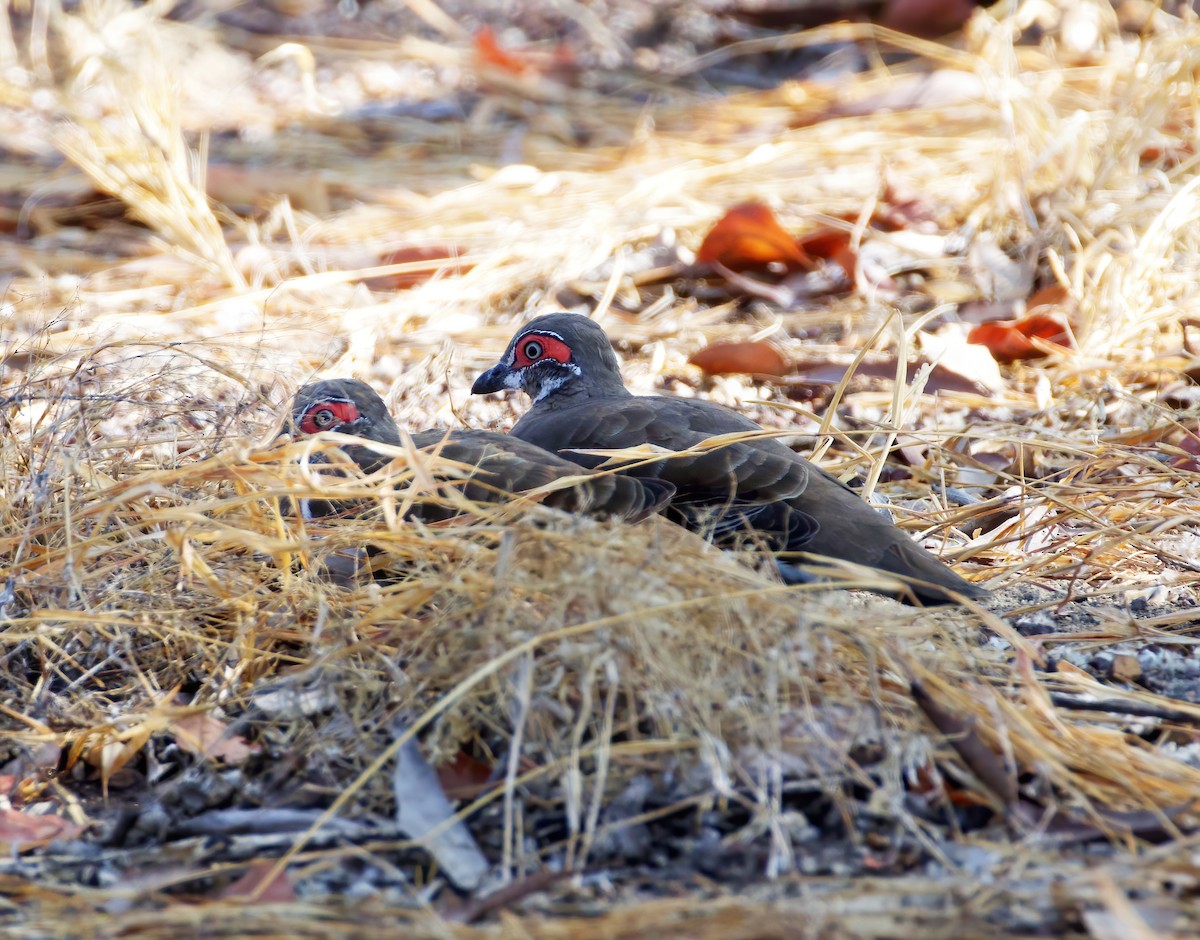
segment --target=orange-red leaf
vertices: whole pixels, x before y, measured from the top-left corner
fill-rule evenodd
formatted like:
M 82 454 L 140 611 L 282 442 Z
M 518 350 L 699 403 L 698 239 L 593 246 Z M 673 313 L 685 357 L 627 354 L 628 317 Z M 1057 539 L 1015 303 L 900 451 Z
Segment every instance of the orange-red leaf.
M 474 265 L 461 261 L 463 252 L 453 246 L 410 246 L 397 249 L 380 257 L 380 265 L 406 264 L 412 266 L 411 270 L 368 278 L 363 281 L 371 290 L 401 290 L 410 288 L 430 279 L 438 272 L 452 272 L 457 275 L 466 274 Z
M 795 239 L 784 230 L 768 207 L 759 203 L 745 203 L 732 207 L 710 229 L 697 252 L 697 260 L 701 262 L 716 262 L 734 271 L 742 271 L 778 263 L 793 271 L 812 267 L 811 261 L 797 244 Z
M 843 270 L 848 278 L 853 280 L 857 263 L 857 254 L 851 247 L 851 234 L 844 230 L 832 228 L 821 228 L 797 240 L 797 246 L 807 258 L 818 258 L 837 263 Z
M 501 48 L 497 41 L 494 31 L 490 26 L 483 26 L 476 31 L 473 38 L 475 56 L 479 63 L 518 75 L 534 70 L 534 66 L 520 56 Z
M 1047 353 L 1030 341 L 1034 337 L 1065 348 L 1071 346 L 1070 328 L 1062 317 L 1053 313 L 1035 312 L 1017 320 L 985 322 L 973 328 L 968 335 L 968 342 L 986 346 L 997 361 L 1002 363 L 1043 357 Z
M 692 355 L 688 361 L 710 375 L 743 373 L 776 376 L 785 375 L 789 369 L 789 363 L 782 353 L 772 345 L 763 341 L 749 342 L 715 343 L 708 346 Z
M 46 845 L 57 839 L 70 839 L 82 832 L 82 827 L 63 817 L 53 814 L 35 815 L 12 809 L 0 810 L 0 850 L 9 855 L 12 851 L 23 852 Z
M 1169 121 L 1159 129 L 1159 141 L 1145 145 L 1140 155 L 1141 162 L 1156 162 L 1162 159 L 1169 166 L 1173 166 L 1195 155 L 1195 145 L 1186 138 L 1190 132 L 1188 128 L 1182 126 L 1177 122 Z

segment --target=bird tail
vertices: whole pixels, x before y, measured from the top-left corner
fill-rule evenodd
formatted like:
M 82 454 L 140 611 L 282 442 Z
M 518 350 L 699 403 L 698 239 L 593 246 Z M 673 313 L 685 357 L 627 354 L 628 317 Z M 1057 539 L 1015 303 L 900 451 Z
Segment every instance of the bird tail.
M 981 600 L 990 596 L 990 591 L 962 578 L 943 562 L 909 539 L 889 546 L 880 560 L 879 567 L 892 573 L 900 575 L 910 582 L 912 591 L 922 602 L 934 604 L 959 603 L 959 596 L 974 600 Z
M 989 591 L 960 577 L 947 567 L 937 572 L 923 566 L 920 572 L 914 571 L 912 567 L 893 566 L 887 565 L 886 560 L 877 570 L 899 576 L 904 582 L 905 588 L 894 592 L 884 592 L 872 585 L 871 590 L 889 594 L 906 603 L 917 603 L 928 606 L 960 603 L 962 598 L 981 601 L 991 595 Z M 826 582 L 830 580 L 817 573 L 800 567 L 788 561 L 777 558 L 775 562 L 776 570 L 785 584 L 794 585 Z

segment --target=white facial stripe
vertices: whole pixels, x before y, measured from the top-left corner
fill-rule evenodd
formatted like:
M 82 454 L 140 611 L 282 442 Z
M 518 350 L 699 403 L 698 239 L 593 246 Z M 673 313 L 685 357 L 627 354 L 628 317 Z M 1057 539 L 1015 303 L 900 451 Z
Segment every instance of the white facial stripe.
M 558 374 L 543 381 L 538 390 L 537 394 L 533 399 L 534 404 L 538 403 L 548 395 L 560 388 L 569 380 L 570 376 L 562 374 Z M 581 373 L 579 367 L 573 363 L 567 363 L 564 367 L 578 377 Z
M 308 406 L 305 413 L 309 412 L 315 407 L 322 405 L 337 404 L 347 404 L 357 407 L 355 402 L 352 399 L 340 397 L 327 397 L 316 400 Z
M 301 416 L 306 416 L 310 414 L 319 407 L 334 404 L 343 404 L 352 406 L 357 409 L 357 405 L 351 398 L 335 397 L 325 397 L 315 401 L 306 408 Z

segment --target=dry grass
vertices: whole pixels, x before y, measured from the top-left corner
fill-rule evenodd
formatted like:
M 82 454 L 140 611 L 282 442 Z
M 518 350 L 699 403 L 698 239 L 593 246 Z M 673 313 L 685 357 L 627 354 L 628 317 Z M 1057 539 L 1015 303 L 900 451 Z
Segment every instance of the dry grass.
M 466 750 L 506 778 L 462 810 L 504 881 L 564 863 L 586 874 L 505 923 L 515 936 L 573 936 L 580 923 L 536 914 L 586 915 L 637 897 L 638 878 L 603 880 L 624 832 L 676 817 L 720 832 L 734 884 L 779 876 L 740 900 L 717 880 L 658 886 L 663 898 L 606 915 L 606 936 L 760 936 L 843 935 L 961 934 L 1100 923 L 1143 931 L 1191 885 L 1164 850 L 1138 850 L 1153 818 L 1165 839 L 1189 830 L 1200 765 L 1193 748 L 1196 693 L 1119 683 L 1094 664 L 1113 652 L 1191 649 L 1198 564 L 1194 471 L 1167 461 L 1196 417 L 1181 376 L 1195 365 L 1186 334 L 1200 267 L 1194 147 L 1200 26 L 1180 20 L 1138 39 L 1097 6 L 1098 45 L 1078 50 L 1054 8 L 1027 3 L 1009 21 L 979 12 L 956 49 L 856 26 L 827 27 L 798 41 L 878 40 L 918 54 L 901 66 L 713 100 L 643 75 L 653 106 L 533 76 L 474 75 L 484 94 L 464 123 L 402 116 L 376 130 L 352 112 L 417 74 L 450 83 L 475 68 L 466 43 L 311 40 L 315 74 L 302 51 L 256 63 L 265 41 L 113 1 L 64 12 L 47 2 L 13 12 L 3 91 L 8 273 L 0 331 L 0 636 L 6 756 L 21 799 L 85 822 L 139 797 L 182 715 L 211 709 L 266 750 L 229 773 L 235 805 L 330 805 L 351 820 L 392 815 L 391 779 L 378 758 L 414 734 L 435 766 Z M 901 521 L 1000 591 L 993 610 L 923 612 L 870 596 L 778 586 L 749 555 L 734 559 L 657 519 L 638 527 L 567 518 L 530 505 L 484 509 L 432 527 L 400 519 L 412 499 L 462 500 L 432 485 L 428 465 L 401 451 L 387 479 L 316 479 L 270 441 L 291 390 L 314 375 L 358 375 L 385 391 L 402 425 L 503 426 L 523 404 L 469 399 L 469 378 L 496 355 L 519 319 L 553 308 L 566 289 L 603 300 L 598 316 L 622 346 L 631 387 L 691 392 L 698 375 L 685 358 L 710 339 L 768 337 L 801 359 L 852 354 L 874 336 L 878 352 L 918 353 L 938 326 L 867 290 L 788 311 L 715 307 L 624 275 L 656 239 L 693 248 L 728 204 L 760 198 L 794 231 L 870 209 L 887 184 L 933 203 L 941 232 L 1035 254 L 1078 304 L 1077 348 L 1006 370 L 995 397 L 849 385 L 823 422 L 774 386 L 716 378 L 701 392 L 751 411 L 771 427 L 810 435 L 824 467 L 874 479 L 911 436 L 940 444 L 906 482 L 883 483 Z M 412 936 L 499 936 L 442 919 L 399 880 L 366 905 L 181 903 L 165 889 L 206 885 L 258 852 L 220 860 L 190 843 L 167 865 L 153 840 L 114 863 L 120 883 L 86 883 L 81 861 L 44 849 L 5 872 L 14 936 L 84 933 L 102 910 L 108 935 L 170 936 L 203 923 L 212 935 L 337 936 L 386 925 Z M 309 833 L 261 852 L 290 857 L 294 881 L 364 858 L 424 878 L 401 839 L 347 850 Z M 399 291 L 369 291 L 363 279 L 421 267 L 380 263 L 392 247 L 456 245 L 473 267 Z M 342 523 L 307 523 L 281 510 L 286 496 L 377 497 L 381 514 Z M 321 576 L 324 560 L 366 542 L 381 548 L 392 581 L 339 587 Z M 1017 457 L 964 508 L 940 503 L 940 484 L 965 486 L 977 443 Z M 921 816 L 913 801 L 940 807 L 941 790 L 998 811 L 985 838 Z M 961 71 L 956 96 L 889 111 L 880 101 L 932 66 Z M 1056 812 L 1113 839 L 1101 877 L 1088 872 L 1083 851 L 1042 834 Z M 849 834 L 840 848 L 805 843 L 797 794 L 822 794 Z M 943 257 L 924 289 L 981 295 L 965 253 Z M 319 690 L 323 708 L 262 717 L 264 696 L 282 689 Z M 1036 13 L 1055 21 L 1040 44 L 1013 44 L 1018 25 Z M 1148 710 L 1141 721 L 1079 705 L 1097 698 Z M 932 875 L 887 855 L 888 839 L 930 862 Z M 622 816 L 621 796 L 644 784 L 655 797 Z M 1129 600 L 1144 594 L 1168 603 L 1139 618 Z M 81 760 L 72 772 L 48 773 L 66 752 Z M 1007 506 L 1008 520 L 980 531 L 979 521 Z M 1154 910 L 1128 900 L 1136 889 L 1158 898 Z M 863 883 L 890 903 L 864 907 Z M 803 879 L 793 869 L 861 878 Z

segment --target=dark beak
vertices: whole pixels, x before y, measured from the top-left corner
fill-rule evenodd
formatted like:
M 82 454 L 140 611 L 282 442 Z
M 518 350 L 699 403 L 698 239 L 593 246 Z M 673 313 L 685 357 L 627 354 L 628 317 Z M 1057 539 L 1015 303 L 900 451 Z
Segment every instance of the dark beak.
M 476 379 L 470 392 L 475 395 L 492 393 L 505 390 L 504 378 L 508 371 L 505 363 L 498 363 Z

